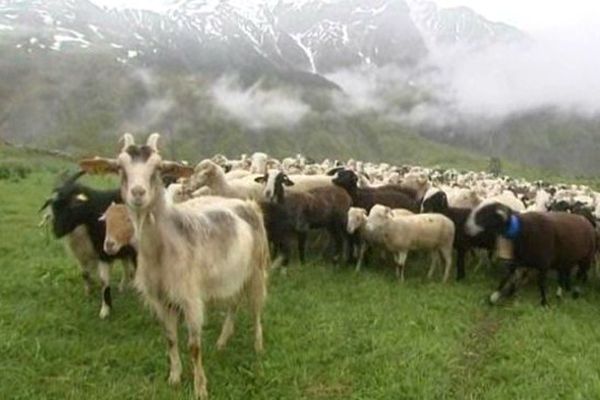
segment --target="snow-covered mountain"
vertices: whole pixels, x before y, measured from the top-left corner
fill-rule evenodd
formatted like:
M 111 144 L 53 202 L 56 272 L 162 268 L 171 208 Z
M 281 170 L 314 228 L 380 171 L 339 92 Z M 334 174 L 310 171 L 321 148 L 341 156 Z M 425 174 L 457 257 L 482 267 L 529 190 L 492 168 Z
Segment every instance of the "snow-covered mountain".
M 505 23 L 491 21 L 480 15 L 470 8 L 464 7 L 440 8 L 433 2 L 429 0 L 408 0 L 412 18 L 427 44 L 429 49 L 439 46 L 461 46 L 475 50 L 499 43 L 508 43 L 527 40 L 526 35 L 516 28 Z
M 176 1 L 163 13 L 133 9 L 105 9 L 88 0 L 0 0 L 0 45 L 12 50 L 32 54 L 81 52 L 106 54 L 116 62 L 128 65 L 171 65 L 191 70 L 236 71 L 252 80 L 264 74 L 272 74 L 304 83 L 329 84 L 320 76 L 339 69 L 363 65 L 380 66 L 391 63 L 405 66 L 415 64 L 427 54 L 426 42 L 433 35 L 436 41 L 468 40 L 473 41 L 488 41 L 488 37 L 518 37 L 518 30 L 501 24 L 493 24 L 467 9 L 439 10 L 427 2 L 409 6 L 404 0 L 265 0 L 264 4 L 239 0 L 190 0 Z

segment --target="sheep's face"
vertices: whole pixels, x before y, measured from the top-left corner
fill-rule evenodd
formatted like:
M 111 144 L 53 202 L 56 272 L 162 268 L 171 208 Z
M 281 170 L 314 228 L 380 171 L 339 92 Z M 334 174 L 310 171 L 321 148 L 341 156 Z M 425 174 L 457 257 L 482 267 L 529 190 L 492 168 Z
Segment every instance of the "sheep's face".
M 197 165 L 195 169 L 194 174 L 191 178 L 191 184 L 194 189 L 197 189 L 208 184 L 213 178 L 216 174 L 216 168 L 220 168 L 210 160 L 204 160 Z
M 355 207 L 351 207 L 348 212 L 347 232 L 351 234 L 353 233 L 366 223 L 367 219 L 367 213 L 365 209 Z
M 255 181 L 259 183 L 264 183 L 265 187 L 263 193 L 264 197 L 268 200 L 272 202 L 278 202 L 284 198 L 284 186 L 293 186 L 294 182 L 288 177 L 288 175 L 281 171 L 268 171 L 264 176 L 256 178 Z
M 378 220 L 389 219 L 393 218 L 392 208 L 378 204 L 374 206 L 370 210 L 369 214 L 369 218 L 374 220 Z
M 430 189 L 426 194 L 421 205 L 421 212 L 427 213 L 428 212 L 435 212 L 440 213 L 448 208 L 448 203 L 446 194 L 442 191 L 438 189 Z
M 342 170 L 337 172 L 337 176 L 336 176 L 331 180 L 334 184 L 339 186 L 348 190 L 352 190 L 357 188 L 358 178 L 356 174 L 352 171 L 348 170 Z
M 491 203 L 477 208 L 472 211 L 467 220 L 466 227 L 466 233 L 471 236 L 475 236 L 483 232 L 497 234 L 501 234 L 504 230 L 510 217 L 511 213 L 510 209 L 507 207 L 498 203 Z

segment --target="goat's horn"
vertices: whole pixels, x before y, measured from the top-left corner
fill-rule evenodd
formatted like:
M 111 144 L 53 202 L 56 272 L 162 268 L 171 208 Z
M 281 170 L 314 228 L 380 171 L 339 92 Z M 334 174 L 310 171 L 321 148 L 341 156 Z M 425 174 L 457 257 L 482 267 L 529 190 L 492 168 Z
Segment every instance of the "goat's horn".
M 158 152 L 157 144 L 160 137 L 160 134 L 158 133 L 153 133 L 148 137 L 146 145 L 150 147 L 153 151 Z
M 123 146 L 121 151 L 125 151 L 129 146 L 135 145 L 135 140 L 132 134 L 130 133 L 124 133 L 120 141 L 123 143 Z

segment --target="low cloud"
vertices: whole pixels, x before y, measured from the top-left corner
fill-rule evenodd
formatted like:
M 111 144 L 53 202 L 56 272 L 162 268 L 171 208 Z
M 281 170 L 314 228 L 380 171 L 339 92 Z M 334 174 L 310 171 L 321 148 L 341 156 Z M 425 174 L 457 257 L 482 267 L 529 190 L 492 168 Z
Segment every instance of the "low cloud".
M 217 105 L 243 124 L 252 129 L 258 130 L 270 127 L 285 127 L 296 124 L 311 110 L 310 106 L 302 102 L 298 94 L 288 90 L 280 89 L 264 89 L 259 82 L 248 88 L 242 88 L 233 77 L 222 77 L 212 86 L 212 94 Z

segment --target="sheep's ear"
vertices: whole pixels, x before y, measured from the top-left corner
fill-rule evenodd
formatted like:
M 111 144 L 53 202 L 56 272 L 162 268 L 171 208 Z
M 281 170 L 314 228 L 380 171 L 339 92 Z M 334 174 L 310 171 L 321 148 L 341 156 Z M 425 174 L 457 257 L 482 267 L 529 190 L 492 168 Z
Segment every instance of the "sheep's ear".
M 286 174 L 283 179 L 283 184 L 287 186 L 293 186 L 294 184 L 294 182 L 290 180 L 288 176 Z
M 508 218 L 508 213 L 506 209 L 502 207 L 500 207 L 496 210 L 496 214 L 500 216 L 503 220 L 507 220 Z
M 92 174 L 100 174 L 117 173 L 119 170 L 119 165 L 117 159 L 112 159 L 97 157 L 90 159 L 84 159 L 79 161 L 78 163 L 81 169 L 87 173 Z
M 385 214 L 387 218 L 393 218 L 393 213 L 391 208 L 389 207 L 385 207 Z
M 192 176 L 194 172 L 194 168 L 186 165 L 171 161 L 162 161 L 160 165 L 161 173 L 171 175 L 177 178 L 188 177 Z
M 326 175 L 331 176 L 335 175 L 338 172 L 342 171 L 345 168 L 343 167 L 335 167 L 326 172 Z

